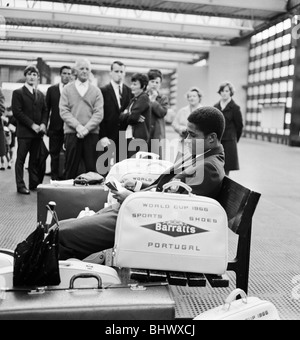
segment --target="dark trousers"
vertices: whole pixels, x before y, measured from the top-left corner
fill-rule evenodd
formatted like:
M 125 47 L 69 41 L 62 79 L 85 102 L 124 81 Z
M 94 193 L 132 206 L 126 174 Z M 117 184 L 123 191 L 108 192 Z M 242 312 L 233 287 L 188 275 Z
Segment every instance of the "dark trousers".
M 76 134 L 66 134 L 65 138 L 66 154 L 66 160 L 65 175 L 66 179 L 75 179 L 79 174 L 80 164 L 82 160 L 85 167 L 85 172 L 96 172 L 97 153 L 96 149 L 98 140 L 99 138 L 97 134 L 91 134 L 82 139 L 77 138 Z
M 39 161 L 38 156 L 42 141 L 42 139 L 38 138 L 28 138 L 26 139 L 18 138 L 18 144 L 17 157 L 15 165 L 15 169 L 16 181 L 17 189 L 21 189 L 26 187 L 24 180 L 24 166 L 27 155 L 30 154 L 28 170 L 29 174 L 29 189 L 35 189 L 40 183 L 40 172 Z
M 71 258 L 76 258 L 82 260 L 93 254 L 113 247 L 115 239 L 115 231 L 119 209 L 118 207 L 113 206 L 102 210 L 92 217 L 87 217 L 80 219 L 74 219 L 62 221 L 60 222 L 59 233 L 59 256 L 60 260 L 67 260 Z
M 64 133 L 62 132 L 52 132 L 49 136 L 49 149 L 51 160 L 51 176 L 52 180 L 57 180 L 61 179 L 61 175 L 59 172 L 60 166 L 62 166 L 60 163 L 60 153 L 62 149 L 64 142 Z

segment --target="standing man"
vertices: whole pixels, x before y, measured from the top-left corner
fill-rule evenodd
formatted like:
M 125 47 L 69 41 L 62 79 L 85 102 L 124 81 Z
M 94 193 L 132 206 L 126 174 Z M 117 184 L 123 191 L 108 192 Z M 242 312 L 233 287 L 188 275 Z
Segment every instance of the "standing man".
M 151 147 L 151 151 L 155 153 L 159 154 L 161 159 L 164 159 L 165 151 L 165 146 L 164 142 L 166 137 L 165 118 L 167 114 L 169 106 L 169 101 L 166 95 L 160 95 L 160 90 L 163 78 L 161 71 L 155 69 L 151 69 L 148 73 L 149 82 L 148 87 L 148 94 L 150 99 L 151 111 L 151 129 L 150 134 L 152 143 Z
M 60 70 L 61 79 L 60 83 L 53 86 L 49 87 L 46 97 L 46 101 L 48 112 L 49 126 L 48 130 L 49 142 L 49 149 L 51 160 L 51 176 L 52 180 L 57 180 L 61 179 L 61 175 L 59 173 L 60 164 L 59 163 L 60 155 L 64 142 L 64 131 L 63 127 L 64 123 L 60 116 L 59 105 L 60 97 L 65 85 L 69 83 L 71 79 L 71 67 L 67 66 L 63 66 Z
M 81 59 L 76 62 L 75 68 L 77 72 L 77 77 L 76 81 L 67 85 L 64 89 L 62 93 L 59 106 L 60 108 L 60 115 L 64 122 L 64 127 L 66 151 L 66 170 L 65 168 L 66 179 L 75 179 L 79 174 L 79 166 L 82 158 L 87 172 L 96 172 L 97 155 L 96 148 L 99 137 L 99 127 L 103 117 L 103 97 L 100 89 L 91 84 L 89 80 L 91 72 L 91 63 L 86 59 Z
M 101 89 L 104 99 L 104 118 L 100 127 L 100 142 L 104 151 L 101 154 L 105 153 L 109 145 L 113 142 L 116 146 L 115 163 L 119 162 L 119 133 L 123 133 L 120 130 L 119 120 L 120 114 L 127 109 L 133 96 L 131 90 L 124 82 L 126 71 L 125 65 L 119 61 L 115 61 L 111 66 L 111 70 L 110 74 L 111 78 L 111 82 Z M 109 170 L 112 156 L 111 158 L 106 160 L 107 162 L 103 168 L 107 169 L 107 171 L 103 171 L 102 175 L 106 175 Z M 125 132 L 123 132 L 124 136 Z
M 47 112 L 44 94 L 37 89 L 37 86 L 39 78 L 39 71 L 35 65 L 30 65 L 24 71 L 24 75 L 26 79 L 25 85 L 21 88 L 13 92 L 12 101 L 12 108 L 13 114 L 17 122 L 17 133 L 18 143 L 17 158 L 15 167 L 17 190 L 19 194 L 29 195 L 30 193 L 26 186 L 23 178 L 24 176 L 24 166 L 27 155 L 29 152 L 30 156 L 28 171 L 29 173 L 29 189 L 34 191 L 41 182 L 40 163 L 39 165 L 40 152 L 42 149 L 43 141 L 43 137 L 46 132 L 47 116 Z

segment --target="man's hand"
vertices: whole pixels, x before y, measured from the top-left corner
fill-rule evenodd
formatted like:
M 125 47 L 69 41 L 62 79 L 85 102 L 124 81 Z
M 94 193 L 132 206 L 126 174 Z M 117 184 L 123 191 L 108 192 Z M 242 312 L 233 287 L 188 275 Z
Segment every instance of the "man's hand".
M 105 137 L 101 139 L 100 142 L 103 148 L 107 148 L 110 144 L 111 146 L 111 144 L 110 140 L 106 137 Z
M 77 134 L 77 138 L 82 139 L 84 139 L 89 133 L 89 131 L 82 125 L 78 125 L 76 129 Z
M 118 203 L 122 204 L 128 196 L 129 197 L 132 193 L 133 195 L 133 192 L 128 190 L 125 190 L 121 192 L 115 191 L 112 190 L 113 198 L 115 198 L 118 202 Z
M 45 134 L 46 134 L 46 125 L 45 124 L 41 124 L 40 127 L 40 133 Z
M 40 126 L 34 123 L 31 127 L 33 131 L 37 134 L 41 133 L 40 132 Z
M 137 121 L 140 123 L 144 123 L 146 119 L 144 116 L 140 116 L 139 120 Z

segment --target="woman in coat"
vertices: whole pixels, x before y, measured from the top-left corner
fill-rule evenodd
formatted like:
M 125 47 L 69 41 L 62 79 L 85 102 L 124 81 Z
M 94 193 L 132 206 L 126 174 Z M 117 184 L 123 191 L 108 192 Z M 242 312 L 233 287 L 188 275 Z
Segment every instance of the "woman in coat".
M 234 88 L 232 84 L 228 82 L 221 84 L 218 92 L 221 96 L 221 100 L 214 106 L 222 112 L 224 116 L 226 121 L 226 125 L 224 134 L 222 140 L 222 144 L 224 148 L 225 154 L 225 171 L 227 176 L 229 176 L 230 171 L 240 170 L 239 164 L 238 149 L 237 145 L 242 135 L 243 127 L 243 120 L 241 111 L 240 107 L 236 104 L 232 98 L 234 95 Z
M 3 123 L 1 117 L 4 116 L 5 110 L 5 99 L 1 89 L 0 87 L 0 159 L 1 161 L 0 170 L 5 170 L 4 157 L 5 159 L 6 153 L 6 146 L 5 139 L 4 128 Z
M 146 92 L 149 80 L 147 75 L 138 73 L 135 73 L 131 79 L 131 89 L 134 96 L 125 112 L 120 115 L 120 122 L 121 130 L 126 130 L 125 137 L 127 141 L 127 145 L 128 159 L 135 155 L 139 151 L 148 151 L 151 140 L 151 109 L 149 96 Z M 121 149 L 119 153 L 123 153 Z M 119 155 L 123 158 L 122 154 Z

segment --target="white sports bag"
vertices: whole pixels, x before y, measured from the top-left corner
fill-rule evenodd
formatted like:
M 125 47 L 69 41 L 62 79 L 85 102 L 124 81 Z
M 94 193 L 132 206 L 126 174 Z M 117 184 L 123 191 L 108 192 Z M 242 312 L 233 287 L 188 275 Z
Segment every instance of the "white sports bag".
M 170 162 L 159 159 L 159 155 L 152 153 L 140 152 L 136 154 L 136 158 L 131 158 L 120 162 L 114 165 L 111 169 L 107 177 L 107 181 L 112 177 L 117 179 L 120 182 L 128 180 L 126 179 L 132 180 L 139 181 L 145 184 L 149 185 L 156 181 L 162 173 L 174 165 Z M 145 157 L 151 157 L 151 159 L 145 159 Z
M 212 199 L 193 195 L 190 187 L 183 183 L 177 181 L 164 185 L 164 192 L 142 192 L 131 195 L 125 200 L 120 209 L 116 229 L 114 253 L 114 266 L 141 269 L 212 274 L 224 274 L 227 268 L 228 260 L 228 222 L 226 212 L 218 202 Z M 173 186 L 182 186 L 189 192 L 189 196 L 165 192 Z
M 256 297 L 248 297 L 244 291 L 240 289 L 236 289 L 231 293 L 225 301 L 224 305 L 218 307 L 210 310 L 201 314 L 193 320 L 201 321 L 208 320 L 221 320 L 225 321 L 236 320 L 254 320 L 259 321 L 276 320 L 280 320 L 278 312 L 275 306 L 271 303 L 267 301 L 262 300 Z M 241 295 L 242 299 L 236 301 L 237 295 Z

